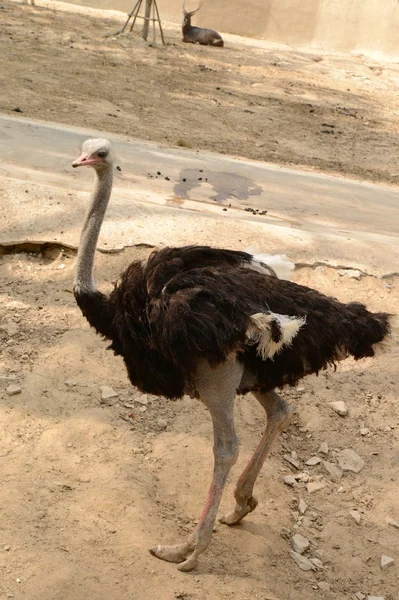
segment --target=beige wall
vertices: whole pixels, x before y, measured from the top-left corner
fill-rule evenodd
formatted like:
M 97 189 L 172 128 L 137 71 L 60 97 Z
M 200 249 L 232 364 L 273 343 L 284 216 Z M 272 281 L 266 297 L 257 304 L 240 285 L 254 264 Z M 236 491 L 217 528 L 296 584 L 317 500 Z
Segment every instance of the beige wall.
M 282 43 L 297 45 L 310 45 L 314 47 L 347 51 L 355 50 L 391 60 L 399 59 L 399 0 L 204 0 L 203 6 L 195 19 L 195 24 L 211 27 L 220 31 Z M 81 4 L 97 8 L 111 9 L 129 12 L 135 4 L 135 0 L 65 0 L 75 4 Z M 158 0 L 158 5 L 162 19 L 170 21 L 181 22 L 181 0 Z M 197 0 L 187 0 L 187 9 L 197 6 Z

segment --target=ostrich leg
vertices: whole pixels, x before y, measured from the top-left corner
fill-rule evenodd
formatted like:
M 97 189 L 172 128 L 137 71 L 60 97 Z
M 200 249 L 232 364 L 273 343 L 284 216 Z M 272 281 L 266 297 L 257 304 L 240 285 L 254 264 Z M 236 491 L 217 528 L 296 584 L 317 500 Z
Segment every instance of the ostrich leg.
M 256 508 L 258 502 L 253 495 L 253 491 L 256 480 L 263 465 L 280 433 L 288 426 L 292 416 L 292 409 L 289 404 L 274 391 L 268 393 L 252 392 L 256 398 L 265 409 L 267 416 L 267 426 L 263 436 L 251 459 L 237 482 L 234 495 L 236 502 L 234 510 L 220 518 L 220 522 L 230 525 L 236 524 L 248 514 Z
M 170 546 L 159 545 L 151 549 L 150 553 L 161 559 L 172 562 L 181 563 L 177 568 L 182 571 L 189 571 L 195 567 L 198 557 L 207 547 L 210 541 L 223 490 L 230 470 L 238 458 L 238 440 L 235 432 L 233 411 L 236 392 L 242 377 L 243 369 L 234 357 L 212 370 L 205 362 L 198 371 L 195 380 L 195 386 L 202 400 L 209 410 L 212 418 L 214 438 L 214 467 L 213 476 L 207 499 L 197 526 L 186 542 Z

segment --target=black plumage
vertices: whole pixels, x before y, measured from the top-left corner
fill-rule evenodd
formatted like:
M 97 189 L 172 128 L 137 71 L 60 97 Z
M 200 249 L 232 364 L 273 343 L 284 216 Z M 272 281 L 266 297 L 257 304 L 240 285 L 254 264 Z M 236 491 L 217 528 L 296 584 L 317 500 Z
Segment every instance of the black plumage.
M 361 303 L 344 304 L 309 288 L 251 269 L 251 254 L 199 246 L 189 246 L 180 248 L 166 248 L 151 254 L 147 263 L 133 262 L 122 275 L 120 281 L 108 298 L 98 292 L 75 292 L 77 302 L 91 325 L 101 334 L 112 342 L 111 347 L 116 354 L 123 356 L 131 383 L 144 392 L 174 398 L 180 398 L 192 384 L 192 376 L 199 359 L 206 358 L 212 366 L 218 364 L 235 351 L 252 377 L 250 387 L 242 387 L 237 391 L 246 392 L 255 389 L 268 391 L 286 384 L 294 385 L 305 375 L 317 372 L 349 355 L 357 359 L 374 354 L 373 345 L 383 340 L 389 331 L 388 313 L 371 314 Z M 255 346 L 247 345 L 245 335 L 251 314 L 269 311 L 280 314 L 305 318 L 306 322 L 289 345 L 271 359 L 260 359 Z

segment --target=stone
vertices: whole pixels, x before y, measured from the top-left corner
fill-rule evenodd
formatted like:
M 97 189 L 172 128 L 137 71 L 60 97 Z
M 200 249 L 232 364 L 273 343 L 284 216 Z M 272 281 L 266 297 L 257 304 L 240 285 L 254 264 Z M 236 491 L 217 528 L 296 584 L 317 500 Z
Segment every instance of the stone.
M 322 442 L 320 446 L 319 451 L 320 454 L 327 456 L 329 452 L 328 444 L 326 442 Z
M 380 561 L 380 565 L 382 570 L 384 570 L 388 568 L 394 564 L 394 559 L 386 555 L 382 555 Z
M 285 454 L 284 457 L 285 460 L 296 469 L 299 470 L 301 466 L 300 462 L 295 458 L 291 455 Z
M 360 430 L 360 434 L 363 436 L 365 436 L 369 434 L 370 432 L 371 431 L 367 428 L 361 428 Z
M 16 395 L 20 393 L 21 393 L 22 389 L 19 385 L 15 384 L 11 384 L 7 387 L 6 392 L 8 396 L 11 396 Z
M 385 597 L 379 596 L 369 596 L 371 595 L 367 596 L 367 600 L 385 600 Z
M 304 571 L 308 571 L 315 570 L 315 566 L 311 563 L 309 559 L 296 552 L 292 550 L 291 552 L 290 550 L 290 555 L 299 567 L 300 569 Z
M 135 401 L 143 405 L 147 405 L 148 403 L 148 398 L 146 394 L 142 394 L 139 398 L 135 398 Z
M 343 417 L 347 415 L 348 413 L 348 408 L 344 401 L 335 401 L 334 402 L 330 402 L 329 405 L 336 413 Z
M 167 427 L 168 423 L 168 421 L 166 419 L 160 418 L 158 419 L 157 420 L 157 425 L 162 428 L 165 429 Z
M 366 598 L 366 594 L 365 596 L 362 592 L 358 592 L 356 593 L 355 594 L 355 598 L 358 600 L 365 600 Z
M 334 464 L 328 461 L 323 461 L 323 465 L 327 472 L 329 473 L 333 480 L 337 481 L 341 479 L 342 475 L 342 471 Z
M 305 391 L 305 387 L 301 386 L 299 387 L 297 387 L 296 390 L 297 392 L 302 393 Z
M 314 466 L 318 465 L 321 461 L 320 457 L 314 456 L 307 460 L 305 464 L 308 466 Z
M 309 549 L 310 545 L 310 544 L 309 540 L 300 534 L 298 533 L 293 536 L 291 541 L 292 543 L 292 547 L 294 551 L 301 555 Z
M 283 478 L 284 483 L 289 486 L 293 486 L 297 483 L 295 477 L 291 475 L 288 475 Z
M 360 525 L 361 519 L 361 514 L 360 512 L 356 510 L 353 510 L 349 512 L 349 514 L 354 520 L 358 525 Z
M 399 530 L 399 522 L 394 520 L 395 519 L 387 518 L 386 521 L 388 525 L 393 527 Z
M 358 473 L 364 468 L 365 464 L 364 460 L 357 454 L 353 450 L 349 449 L 344 449 L 337 454 L 338 463 L 340 467 L 343 471 L 350 471 L 354 473 Z
M 308 507 L 306 503 L 303 499 L 300 499 L 298 505 L 299 514 L 304 515 Z
M 309 494 L 314 493 L 323 489 L 327 487 L 327 484 L 324 482 L 320 481 L 318 482 L 309 482 L 306 484 L 306 488 Z
M 11 546 L 10 545 L 6 545 L 3 547 L 3 551 L 8 552 L 11 550 Z
M 102 386 L 100 387 L 101 395 L 101 402 L 107 402 L 110 400 L 118 398 L 118 393 L 112 388 L 108 386 Z
M 319 589 L 323 591 L 330 591 L 331 587 L 329 583 L 325 581 L 319 581 L 318 584 L 317 583 Z
M 17 324 L 15 323 L 10 323 L 0 326 L 0 330 L 2 330 L 10 337 L 11 337 L 17 333 L 19 328 Z
M 324 569 L 322 561 L 320 559 L 313 557 L 309 559 L 312 564 L 318 569 Z
M 300 472 L 302 473 L 298 473 L 294 476 L 297 481 L 304 482 L 304 483 L 308 482 L 310 477 L 308 473 L 304 472 Z
M 362 274 L 361 271 L 354 269 L 339 269 L 337 272 L 340 276 L 345 277 L 354 278 L 352 279 L 360 280 Z
M 64 382 L 67 387 L 73 387 L 77 386 L 77 381 L 76 381 L 72 379 L 68 379 Z

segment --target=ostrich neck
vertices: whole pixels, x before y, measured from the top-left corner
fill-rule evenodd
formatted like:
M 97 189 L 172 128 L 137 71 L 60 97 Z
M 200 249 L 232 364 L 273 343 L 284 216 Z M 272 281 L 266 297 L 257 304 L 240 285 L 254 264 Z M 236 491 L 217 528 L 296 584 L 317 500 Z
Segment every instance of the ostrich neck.
M 108 167 L 95 172 L 95 176 L 94 187 L 90 203 L 86 213 L 83 228 L 81 234 L 77 258 L 77 263 L 74 284 L 74 289 L 83 292 L 96 292 L 96 288 L 93 276 L 93 267 L 94 259 L 98 238 L 111 193 L 113 178 L 113 171 L 112 167 Z

